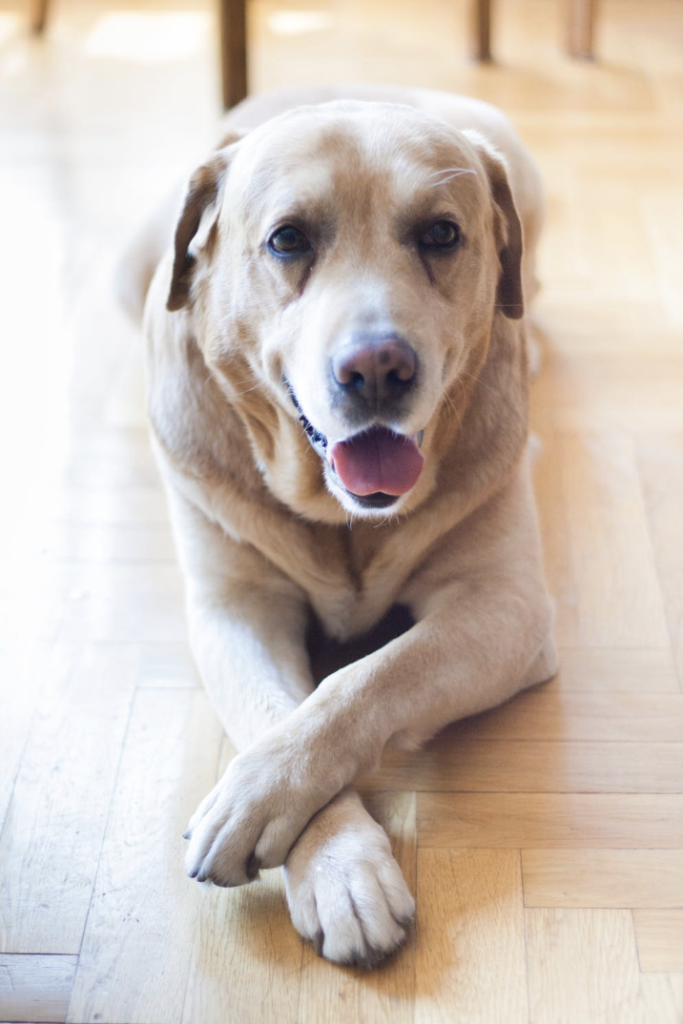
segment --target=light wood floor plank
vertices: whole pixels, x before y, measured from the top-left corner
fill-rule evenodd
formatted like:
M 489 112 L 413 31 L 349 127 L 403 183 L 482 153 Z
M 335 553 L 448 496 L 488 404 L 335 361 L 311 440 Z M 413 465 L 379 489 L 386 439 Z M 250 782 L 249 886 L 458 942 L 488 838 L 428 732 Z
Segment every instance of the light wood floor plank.
M 183 1009 L 182 1024 L 221 1024 L 233 1020 L 253 1024 L 276 1024 L 297 1020 L 303 952 L 303 944 L 291 924 L 281 871 L 262 871 L 258 882 L 232 890 L 221 889 L 210 885 L 199 885 L 200 908 L 195 931 L 194 945 Z M 222 776 L 237 751 L 226 735 L 222 736 L 216 781 Z M 235 979 L 226 985 L 226 978 Z
M 680 691 L 678 675 L 670 648 L 640 649 L 586 649 L 565 647 L 560 649 L 560 670 L 557 679 L 548 684 L 548 688 L 558 687 L 567 692 L 588 693 L 598 692 L 673 693 Z
M 169 643 L 145 644 L 141 645 L 141 659 L 138 686 L 154 688 L 159 687 L 197 687 L 201 685 L 197 671 L 187 642 L 167 642 Z
M 128 486 L 124 488 L 94 488 L 86 482 L 82 487 L 68 486 L 55 487 L 46 491 L 45 511 L 49 524 L 90 528 L 110 526 L 150 527 L 155 525 L 162 529 L 168 525 L 168 508 L 165 495 L 159 482 L 145 486 Z
M 683 973 L 642 973 L 640 977 L 641 998 L 644 1008 L 644 1024 L 648 1024 L 655 1021 L 659 1024 L 680 1024 L 683 1019 Z
M 638 848 L 646 834 L 648 844 L 655 848 L 683 849 L 683 795 L 513 794 L 435 793 L 425 792 L 418 796 L 418 830 L 420 847 L 475 848 Z
M 581 645 L 589 647 L 668 647 L 669 639 L 659 581 L 653 566 L 652 553 L 632 440 L 623 435 L 563 435 L 560 445 L 566 506 L 578 589 Z
M 411 784 L 416 791 L 534 792 L 635 793 L 680 793 L 683 774 L 683 743 L 611 743 L 480 740 L 474 735 L 457 736 L 457 731 L 448 729 L 422 751 L 414 753 L 391 752 L 386 754 L 382 768 L 375 776 L 362 780 L 363 787 L 381 789 L 404 789 Z
M 679 850 L 635 849 L 627 850 L 574 849 L 570 850 L 527 850 L 522 853 L 525 901 L 527 907 L 614 908 L 662 909 L 683 906 L 683 859 Z
M 416 970 L 415 957 L 415 933 L 411 930 L 405 946 L 388 962 L 372 973 L 362 969 L 341 969 L 318 958 L 308 944 L 304 950 L 298 1024 L 317 1024 L 321 1021 L 331 1024 L 355 1024 L 360 1021 L 375 1024 L 413 1024 Z M 371 803 L 372 812 L 387 831 L 392 841 L 392 849 L 412 893 L 416 893 L 416 802 L 414 793 L 384 793 L 375 795 Z
M 658 284 L 662 301 L 671 323 L 679 328 L 683 328 L 683 249 L 679 232 L 675 228 L 683 219 L 683 198 L 680 194 L 680 190 L 672 184 L 670 188 L 661 188 L 648 195 L 641 196 L 639 204 L 643 226 L 650 239 L 650 247 L 656 266 Z
M 636 910 L 634 916 L 641 968 L 644 971 L 671 972 L 683 972 L 683 909 L 648 910 Z
M 116 563 L 101 565 L 90 563 L 79 566 L 75 563 L 63 563 L 61 585 L 68 598 L 59 633 L 60 639 L 73 642 L 148 643 L 161 643 L 185 637 L 186 632 L 180 571 L 175 564 L 135 564 Z
M 680 742 L 683 735 L 683 694 L 629 693 L 572 694 L 564 692 L 559 685 L 538 688 L 519 696 L 502 707 L 464 722 L 454 730 L 454 738 L 467 735 L 487 740 L 576 741 L 617 742 Z
M 225 890 L 210 886 L 201 886 L 199 914 L 194 929 L 195 941 L 182 1017 L 183 1024 L 224 1024 L 229 1021 L 252 1024 L 288 1024 L 297 1020 L 302 959 L 302 942 L 291 925 L 280 869 L 262 872 L 260 880 L 237 890 Z
M 659 576 L 665 600 L 670 635 L 680 683 L 683 690 L 683 514 L 683 433 L 673 436 L 642 437 L 638 439 L 638 462 L 644 490 L 645 502 Z
M 534 1024 L 617 1024 L 649 1024 L 641 992 L 631 912 L 624 910 L 601 911 L 554 909 L 526 911 L 526 922 L 531 1020 Z
M 169 526 L 160 524 L 108 524 L 103 526 L 66 523 L 50 523 L 43 530 L 42 549 L 46 557 L 55 560 L 76 562 L 103 563 L 121 562 L 134 563 L 173 563 L 175 559 L 175 550 Z
M 556 636 L 558 644 L 577 646 L 579 641 L 578 593 L 569 541 L 569 534 L 564 496 L 558 436 L 555 427 L 554 414 L 549 402 L 544 402 L 541 389 L 537 387 L 532 391 L 531 414 L 531 427 L 538 439 L 532 443 L 533 459 L 533 479 L 541 527 L 548 586 L 557 606 Z M 548 374 L 549 353 L 544 349 L 541 378 Z
M 202 690 L 144 690 L 136 695 L 83 941 L 68 1019 L 73 1024 L 107 1022 L 111 1024 L 177 1024 L 181 1017 L 199 906 L 199 886 L 186 877 L 183 865 L 184 844 L 181 837 L 193 810 L 214 784 L 221 738 L 220 727 Z
M 659 299 L 657 278 L 653 253 L 647 242 L 646 226 L 638 216 L 623 218 L 624 209 L 637 209 L 642 196 L 640 179 L 625 176 L 617 179 L 607 163 L 603 175 L 595 174 L 595 166 L 574 176 L 577 187 L 572 212 L 572 217 L 582 238 L 586 237 L 587 221 L 591 220 L 591 245 L 583 247 L 582 253 L 587 277 L 593 287 L 608 301 L 641 301 L 655 304 Z
M 420 850 L 418 855 L 417 983 L 414 1024 L 430 1024 L 434 1021 L 460 1021 L 475 1024 L 504 1021 L 508 1024 L 526 1024 L 529 1017 L 524 942 L 524 924 L 519 856 L 516 851 L 461 850 Z
M 0 1021 L 31 1022 L 35 1024 L 61 1022 L 65 1021 L 78 959 L 75 955 L 16 955 L 0 954 Z
M 19 536 L 16 541 L 18 549 L 15 558 L 6 559 L 0 554 L 5 575 L 0 579 L 0 641 L 5 650 L 29 648 L 38 643 L 52 644 L 59 638 L 61 626 L 69 603 L 75 596 L 71 573 L 61 565 L 44 561 L 35 556 L 34 551 L 25 549 Z M 29 546 L 35 544 L 37 538 L 33 537 Z
M 0 843 L 0 861 L 4 866 L 0 880 L 0 948 L 5 952 L 48 953 L 78 953 L 93 885 L 138 669 L 138 651 L 133 647 L 88 646 L 82 649 L 61 643 L 55 650 L 41 698 L 40 710 L 33 723 Z
M 98 420 L 93 420 L 90 430 L 74 432 L 70 437 L 64 465 L 62 478 L 65 485 L 73 488 L 110 489 L 149 489 L 160 486 L 159 475 L 149 442 L 149 434 L 145 424 L 135 427 L 110 427 Z M 92 388 L 97 390 L 97 382 L 91 381 Z M 82 372 L 86 361 L 79 367 Z
M 680 354 L 680 331 L 670 330 L 650 302 L 637 309 L 608 306 L 583 306 L 574 296 L 574 310 L 552 303 L 552 345 L 547 362 L 534 386 L 534 405 L 552 409 L 552 421 L 561 443 L 564 436 L 600 438 L 602 447 L 634 439 L 643 434 L 680 434 L 683 429 L 683 411 L 679 399 L 683 376 Z M 612 488 L 620 480 L 611 473 L 607 488 L 616 499 L 619 493 Z M 643 350 L 642 340 L 645 330 L 648 334 L 648 351 Z M 610 338 L 608 351 L 604 351 L 604 337 Z M 542 294 L 540 308 L 545 308 Z
M 21 761 L 51 654 L 51 644 L 43 642 L 29 644 L 13 642 L 8 638 L 0 642 L 0 679 L 6 681 L 2 691 L 2 713 L 0 717 L 0 835 L 12 796 L 14 783 Z

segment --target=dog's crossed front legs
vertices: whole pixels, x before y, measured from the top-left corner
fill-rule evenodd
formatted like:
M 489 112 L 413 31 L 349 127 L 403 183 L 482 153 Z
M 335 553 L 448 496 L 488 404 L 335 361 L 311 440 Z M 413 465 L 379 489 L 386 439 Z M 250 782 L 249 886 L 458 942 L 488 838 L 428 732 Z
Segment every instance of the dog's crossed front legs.
M 240 885 L 256 877 L 259 868 L 284 865 L 290 908 L 295 927 L 325 955 L 337 961 L 373 962 L 399 945 L 415 908 L 383 831 L 368 814 L 350 784 L 357 775 L 374 770 L 388 741 L 401 735 L 418 742 L 451 721 L 495 705 L 524 687 L 548 678 L 554 671 L 554 650 L 549 636 L 550 618 L 528 485 L 522 478 L 497 499 L 488 517 L 477 516 L 476 537 L 459 527 L 458 549 L 477 553 L 455 561 L 451 572 L 444 574 L 450 539 L 422 583 L 413 583 L 405 595 L 418 621 L 411 629 L 376 652 L 332 674 L 313 690 L 304 647 L 306 612 L 302 592 L 250 550 L 230 542 L 196 510 L 178 506 L 176 519 L 188 584 L 188 600 L 193 648 L 207 691 L 240 752 L 190 821 L 187 865 L 190 876 L 227 886 Z

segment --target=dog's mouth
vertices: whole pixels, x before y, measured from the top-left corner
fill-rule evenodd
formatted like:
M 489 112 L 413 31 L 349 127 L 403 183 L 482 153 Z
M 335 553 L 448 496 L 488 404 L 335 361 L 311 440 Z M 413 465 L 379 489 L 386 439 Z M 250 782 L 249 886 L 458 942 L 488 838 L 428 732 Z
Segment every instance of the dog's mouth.
M 330 444 L 327 437 L 317 430 L 304 414 L 293 390 L 289 385 L 290 396 L 299 414 L 299 419 L 312 446 L 329 466 L 337 482 L 359 505 L 369 508 L 388 508 L 414 487 L 421 473 L 424 461 L 420 448 L 424 431 L 412 436 L 400 434 L 381 426 L 373 426 L 350 437 Z

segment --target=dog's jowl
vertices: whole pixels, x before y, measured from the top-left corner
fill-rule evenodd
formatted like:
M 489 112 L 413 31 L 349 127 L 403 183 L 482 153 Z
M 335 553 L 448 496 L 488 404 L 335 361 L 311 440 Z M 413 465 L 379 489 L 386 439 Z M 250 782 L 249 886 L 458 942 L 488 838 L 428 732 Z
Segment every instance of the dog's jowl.
M 374 963 L 401 945 L 416 908 L 384 833 L 364 807 L 352 783 L 377 768 L 387 743 L 420 744 L 450 721 L 487 709 L 555 673 L 555 648 L 527 456 L 528 356 L 523 312 L 535 288 L 533 257 L 541 219 L 540 181 L 531 159 L 501 114 L 484 104 L 438 93 L 358 90 L 349 97 L 303 92 L 248 102 L 230 113 L 219 146 L 191 176 L 171 245 L 160 260 L 148 293 L 145 315 L 149 407 L 156 453 L 165 480 L 186 584 L 190 637 L 200 673 L 217 713 L 239 752 L 187 828 L 189 876 L 225 887 L 249 883 L 262 868 L 283 867 L 293 925 L 322 955 L 339 962 Z M 413 624 L 398 636 L 314 683 L 305 639 L 312 617 L 337 642 L 368 633 L 396 604 L 407 608 Z M 151 236 L 147 262 L 157 261 Z

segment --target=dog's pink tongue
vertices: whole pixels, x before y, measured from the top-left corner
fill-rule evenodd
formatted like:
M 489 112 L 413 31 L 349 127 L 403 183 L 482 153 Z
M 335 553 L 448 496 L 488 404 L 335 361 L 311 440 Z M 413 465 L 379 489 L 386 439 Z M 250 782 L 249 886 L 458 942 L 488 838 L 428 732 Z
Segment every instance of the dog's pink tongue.
M 369 431 L 333 445 L 330 455 L 334 467 L 344 487 L 355 495 L 362 496 L 380 492 L 390 495 L 402 495 L 413 487 L 420 475 L 424 460 L 415 441 L 411 438 L 395 434 L 385 428 L 374 428 Z

